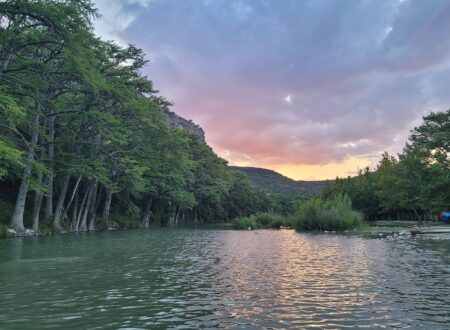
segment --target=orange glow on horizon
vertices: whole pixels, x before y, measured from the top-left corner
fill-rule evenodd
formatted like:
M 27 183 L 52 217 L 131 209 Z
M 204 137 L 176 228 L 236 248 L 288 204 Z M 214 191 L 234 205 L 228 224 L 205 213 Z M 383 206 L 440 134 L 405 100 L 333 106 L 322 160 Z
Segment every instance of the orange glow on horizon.
M 344 177 L 356 175 L 358 170 L 364 168 L 373 164 L 373 159 L 369 158 L 351 157 L 339 163 L 334 162 L 323 164 L 284 164 L 274 165 L 260 164 L 245 162 L 230 162 L 230 165 L 259 167 L 264 168 L 271 169 L 295 180 L 304 180 L 308 181 L 317 180 L 324 180 L 329 179 L 333 180 L 337 177 Z

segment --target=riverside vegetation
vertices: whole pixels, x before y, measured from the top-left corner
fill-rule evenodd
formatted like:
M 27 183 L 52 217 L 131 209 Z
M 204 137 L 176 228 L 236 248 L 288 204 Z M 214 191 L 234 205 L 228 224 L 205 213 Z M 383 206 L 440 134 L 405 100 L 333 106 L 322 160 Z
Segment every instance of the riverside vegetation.
M 94 35 L 92 23 L 99 15 L 89 0 L 35 1 L 8 0 L 0 4 L 0 236 L 6 236 L 8 227 L 19 233 L 30 227 L 36 232 L 50 230 L 54 233 L 124 227 L 128 228 L 197 223 L 223 222 L 236 218 L 235 227 L 251 228 L 291 226 L 301 229 L 338 230 L 359 226 L 361 213 L 365 220 L 388 218 L 430 220 L 449 207 L 450 193 L 450 111 L 429 114 L 424 117 L 424 123 L 413 130 L 404 151 L 397 157 L 384 153 L 375 171 L 361 170 L 358 176 L 339 179 L 324 186 L 320 198 L 305 202 L 300 195 L 270 194 L 256 187 L 242 171 L 228 167 L 199 136 L 167 125 L 162 111 L 172 105 L 153 88 L 152 82 L 140 72 L 147 62 L 142 50 L 132 45 L 121 47 L 112 42 L 102 40 Z M 266 186 L 273 186 L 271 178 Z M 283 192 L 289 186 L 283 183 Z
M 270 228 L 284 226 L 294 227 L 301 230 L 315 230 L 330 231 L 345 230 L 360 227 L 363 219 L 367 221 L 382 219 L 403 220 L 436 221 L 441 211 L 450 209 L 450 110 L 434 113 L 424 116 L 422 124 L 412 130 L 408 141 L 402 152 L 396 157 L 392 156 L 385 152 L 374 171 L 361 170 L 356 177 L 338 178 L 331 184 L 324 186 L 319 197 L 304 201 L 296 201 L 290 215 L 283 217 L 269 213 L 258 214 L 248 217 L 237 218 L 234 223 L 235 227 L 240 229 L 255 228 Z
M 234 227 L 237 229 L 252 229 L 293 227 L 300 230 L 315 231 L 335 231 L 352 229 L 361 226 L 362 222 L 362 213 L 352 210 L 352 203 L 350 199 L 347 195 L 335 195 L 328 199 L 315 198 L 304 201 L 299 201 L 295 207 L 293 213 L 286 216 L 272 213 L 259 213 L 246 217 L 239 217 L 234 220 Z
M 334 183 L 325 187 L 320 194 L 326 199 L 338 194 L 345 194 L 349 196 L 355 209 L 363 213 L 366 221 L 382 219 L 391 220 L 397 219 L 402 220 L 431 221 L 438 220 L 439 213 L 450 209 L 450 110 L 427 114 L 423 119 L 423 123 L 412 130 L 408 141 L 400 154 L 393 156 L 385 152 L 374 171 L 368 169 L 360 170 L 357 176 L 336 179 Z
M 172 104 L 162 96 L 158 95 L 150 80 L 141 74 L 141 69 L 147 64 L 142 50 L 132 45 L 121 47 L 112 42 L 102 40 L 94 35 L 92 22 L 100 15 L 89 0 L 67 0 L 61 1 L 39 0 L 30 1 L 10 0 L 0 2 L 0 204 L 0 234 L 6 236 L 6 226 L 19 233 L 30 227 L 36 232 L 49 231 L 56 233 L 67 231 L 83 231 L 115 227 L 147 227 L 155 225 L 169 225 L 219 222 L 263 211 L 286 213 L 291 201 L 270 195 L 255 187 L 244 173 L 231 169 L 196 135 L 167 125 L 161 112 Z

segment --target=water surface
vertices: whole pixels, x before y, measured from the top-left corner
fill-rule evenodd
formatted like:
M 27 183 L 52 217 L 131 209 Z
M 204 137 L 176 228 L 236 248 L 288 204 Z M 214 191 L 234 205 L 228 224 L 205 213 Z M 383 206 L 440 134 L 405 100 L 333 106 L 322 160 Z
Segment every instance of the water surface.
M 0 240 L 0 329 L 188 329 L 201 328 L 254 329 L 373 327 L 391 327 L 449 328 L 450 324 L 450 242 L 443 236 L 439 239 L 413 239 L 386 241 L 355 236 L 304 234 L 289 230 L 269 231 L 197 230 L 193 229 L 158 229 L 152 230 L 107 232 Z

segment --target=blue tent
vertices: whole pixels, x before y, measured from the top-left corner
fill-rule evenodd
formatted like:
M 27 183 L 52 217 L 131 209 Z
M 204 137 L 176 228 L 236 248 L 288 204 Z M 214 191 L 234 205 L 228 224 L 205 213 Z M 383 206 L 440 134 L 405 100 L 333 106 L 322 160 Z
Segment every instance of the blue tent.
M 450 212 L 442 212 L 440 216 L 440 220 L 445 222 L 450 223 Z

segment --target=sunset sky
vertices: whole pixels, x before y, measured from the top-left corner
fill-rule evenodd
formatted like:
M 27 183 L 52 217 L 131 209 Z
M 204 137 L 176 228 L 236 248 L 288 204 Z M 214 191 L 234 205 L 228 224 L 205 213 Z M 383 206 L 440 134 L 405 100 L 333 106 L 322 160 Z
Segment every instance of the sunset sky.
M 144 49 L 150 62 L 144 72 L 153 82 L 156 89 L 174 103 L 173 110 L 185 118 L 191 119 L 205 129 L 207 141 L 217 153 L 232 164 L 270 168 L 296 179 L 323 179 L 354 174 L 358 168 L 374 165 L 384 150 L 394 153 L 401 151 L 411 128 L 419 123 L 424 113 L 449 109 L 450 102 L 450 1 L 428 0 L 343 0 L 339 1 L 329 0 L 265 0 L 245 1 L 223 0 L 95 0 L 103 17 L 96 25 L 96 32 L 105 39 L 113 39 L 123 45 L 130 43 Z

